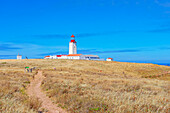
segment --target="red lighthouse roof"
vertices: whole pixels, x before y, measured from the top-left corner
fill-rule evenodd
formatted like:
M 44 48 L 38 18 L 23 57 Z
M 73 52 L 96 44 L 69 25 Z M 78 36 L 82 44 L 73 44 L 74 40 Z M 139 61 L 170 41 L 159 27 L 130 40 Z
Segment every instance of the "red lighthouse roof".
M 74 39 L 75 35 L 74 37 L 73 33 L 71 37 L 73 37 Z
M 107 58 L 112 60 L 114 59 L 112 58 Z
M 76 43 L 75 38 L 75 37 L 72 33 L 71 40 L 70 42 Z

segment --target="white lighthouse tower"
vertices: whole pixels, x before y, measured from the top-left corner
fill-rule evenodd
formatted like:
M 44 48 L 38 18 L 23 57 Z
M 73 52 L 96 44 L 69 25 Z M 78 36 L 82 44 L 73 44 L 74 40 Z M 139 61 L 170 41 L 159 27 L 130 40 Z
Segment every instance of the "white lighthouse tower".
M 73 34 L 71 37 L 71 41 L 69 43 L 69 54 L 77 54 L 77 47 L 75 39 L 75 36 Z

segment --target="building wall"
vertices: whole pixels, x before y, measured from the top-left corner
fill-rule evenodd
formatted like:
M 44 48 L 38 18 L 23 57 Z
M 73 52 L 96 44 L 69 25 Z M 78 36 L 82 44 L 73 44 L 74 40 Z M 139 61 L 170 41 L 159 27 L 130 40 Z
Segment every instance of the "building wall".
M 106 59 L 106 61 L 114 61 L 111 59 Z
M 67 59 L 67 56 L 60 56 L 62 57 L 57 57 L 57 59 Z
M 54 54 L 53 59 L 57 59 L 57 56 L 55 55 Z
M 80 56 L 69 56 L 66 58 L 71 59 L 78 59 L 76 60 L 80 59 Z
M 22 56 L 17 56 L 17 59 L 22 59 Z
M 86 60 L 99 60 L 100 58 L 96 55 L 81 55 L 81 59 Z
M 69 54 L 77 54 L 77 44 L 73 42 L 70 42 L 69 45 Z
M 78 44 L 74 43 L 74 51 L 73 49 L 74 53 L 72 54 L 77 54 L 77 45 Z
M 50 55 L 49 57 L 45 57 L 44 59 L 57 59 L 56 55 Z
M 71 42 L 69 44 L 69 54 L 74 54 L 74 44 L 75 43 Z
M 82 56 L 81 54 L 80 59 L 85 60 L 86 60 L 85 56 L 83 54 Z
M 55 59 L 55 56 L 50 56 L 50 59 Z

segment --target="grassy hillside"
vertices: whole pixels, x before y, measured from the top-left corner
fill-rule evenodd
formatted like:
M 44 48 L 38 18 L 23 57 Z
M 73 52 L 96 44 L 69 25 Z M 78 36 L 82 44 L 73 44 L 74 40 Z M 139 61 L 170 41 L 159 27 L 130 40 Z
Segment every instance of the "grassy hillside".
M 13 61 L 15 62 L 7 61 L 0 61 L 0 112 L 3 113 L 36 113 L 40 106 L 39 106 L 40 104 L 38 100 L 34 98 L 29 99 L 26 93 L 26 88 L 29 84 L 30 82 L 30 78 L 36 73 L 25 73 L 22 65 L 20 65 L 20 62 Z
M 28 112 L 34 112 L 39 109 L 39 106 L 34 105 L 31 103 L 39 103 L 37 99 L 30 100 L 25 93 L 25 89 L 36 72 L 32 73 L 24 73 L 24 67 L 27 66 L 32 67 L 36 67 L 42 70 L 43 74 L 46 78 L 42 83 L 42 88 L 47 95 L 51 98 L 54 103 L 61 103 L 58 105 L 69 112 L 82 112 L 80 113 L 89 112 L 152 112 L 169 112 L 170 100 L 169 96 L 170 74 L 170 67 L 150 64 L 125 63 L 119 62 L 94 61 L 68 60 L 0 60 L 0 86 L 5 88 L 0 89 L 0 112 L 5 110 L 7 111 L 11 110 L 9 103 L 14 106 L 13 110 L 17 111 L 18 110 Z

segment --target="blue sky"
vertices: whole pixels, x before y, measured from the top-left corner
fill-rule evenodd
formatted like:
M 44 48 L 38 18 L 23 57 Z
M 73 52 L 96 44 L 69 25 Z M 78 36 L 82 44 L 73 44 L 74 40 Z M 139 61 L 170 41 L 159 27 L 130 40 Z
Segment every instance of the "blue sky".
M 131 61 L 154 62 L 170 62 L 170 0 L 47 0 L 0 0 L 0 59 L 9 58 L 15 58 L 18 53 L 29 58 L 42 58 L 46 55 L 61 54 L 68 54 L 68 44 L 70 40 L 70 36 L 74 34 L 78 43 L 78 52 L 84 54 L 94 54 L 98 55 L 102 58 L 112 57 L 118 61 Z

